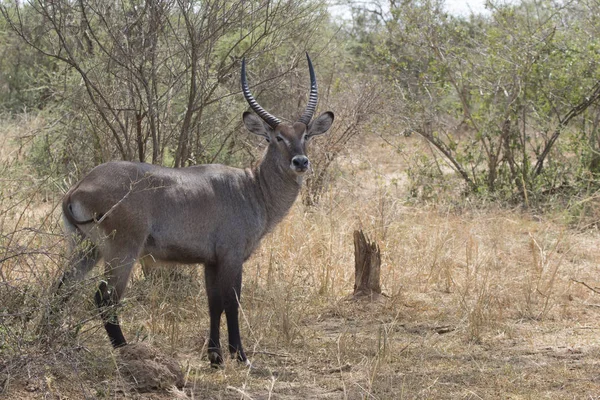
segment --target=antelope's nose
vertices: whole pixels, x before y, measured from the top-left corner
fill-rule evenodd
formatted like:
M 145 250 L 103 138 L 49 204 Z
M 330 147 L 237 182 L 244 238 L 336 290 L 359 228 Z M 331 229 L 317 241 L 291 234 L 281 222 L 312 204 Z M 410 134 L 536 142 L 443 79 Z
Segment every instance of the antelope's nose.
M 309 160 L 306 156 L 302 155 L 297 155 L 299 156 L 294 156 L 292 159 L 292 165 L 294 169 L 298 172 L 304 172 L 308 169 L 309 165 Z

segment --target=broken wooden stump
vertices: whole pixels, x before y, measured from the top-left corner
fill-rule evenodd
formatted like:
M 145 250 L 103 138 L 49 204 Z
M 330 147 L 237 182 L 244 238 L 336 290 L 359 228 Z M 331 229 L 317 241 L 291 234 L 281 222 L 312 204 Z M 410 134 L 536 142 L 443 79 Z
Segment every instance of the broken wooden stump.
M 380 249 L 376 242 L 371 242 L 361 230 L 354 230 L 354 237 L 355 267 L 355 279 L 354 290 L 352 298 L 356 299 L 368 296 L 372 299 L 379 299 L 381 295 L 380 275 L 381 259 L 381 254 Z

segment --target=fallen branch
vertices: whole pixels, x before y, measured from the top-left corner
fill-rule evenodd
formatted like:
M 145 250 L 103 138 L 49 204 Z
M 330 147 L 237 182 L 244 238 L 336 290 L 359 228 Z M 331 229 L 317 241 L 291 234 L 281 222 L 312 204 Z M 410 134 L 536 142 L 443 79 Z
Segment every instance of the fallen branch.
M 583 285 L 595 293 L 600 294 L 600 290 L 597 289 L 592 287 L 585 282 L 583 281 L 579 281 L 572 278 L 571 279 L 572 281 Z
M 291 354 L 279 353 L 270 352 L 266 351 L 251 350 L 246 352 L 249 354 L 254 355 L 258 354 L 275 357 L 281 357 L 286 358 L 291 357 Z
M 348 363 L 345 364 L 345 365 L 327 370 L 326 372 L 329 374 L 345 372 L 349 372 L 352 368 L 352 365 Z

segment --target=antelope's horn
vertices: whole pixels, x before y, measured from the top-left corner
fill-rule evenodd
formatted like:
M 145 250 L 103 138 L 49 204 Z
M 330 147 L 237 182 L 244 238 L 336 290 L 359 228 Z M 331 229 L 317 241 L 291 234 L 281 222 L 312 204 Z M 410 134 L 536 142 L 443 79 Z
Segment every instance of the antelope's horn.
M 271 128 L 275 129 L 281 122 L 280 120 L 269 113 L 263 108 L 260 106 L 254 97 L 250 92 L 246 76 L 246 70 L 245 57 L 242 61 L 241 78 L 242 90 L 245 98 L 253 111 L 271 127 Z
M 310 58 L 307 51 L 306 55 L 308 63 L 310 75 L 311 82 L 311 86 L 309 99 L 308 104 L 304 112 L 301 116 L 298 121 L 308 126 L 311 120 L 316 109 L 317 101 L 318 97 L 317 90 L 317 83 L 315 74 L 313 66 Z

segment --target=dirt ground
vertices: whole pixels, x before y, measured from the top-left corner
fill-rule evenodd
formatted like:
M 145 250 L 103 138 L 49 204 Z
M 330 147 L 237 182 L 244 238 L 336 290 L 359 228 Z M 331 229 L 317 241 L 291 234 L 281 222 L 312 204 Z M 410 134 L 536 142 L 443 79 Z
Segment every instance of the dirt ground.
M 201 267 L 183 267 L 174 275 L 146 278 L 139 270 L 133 278 L 121 314 L 125 333 L 130 341 L 158 351 L 147 357 L 160 364 L 175 360 L 181 368 L 184 386 L 177 388 L 167 379 L 154 385 L 141 382 L 118 350 L 111 349 L 89 299 L 98 275 L 89 279 L 65 312 L 65 322 L 54 342 L 46 343 L 33 333 L 34 322 L 27 322 L 25 331 L 5 322 L 0 365 L 0 396 L 12 399 L 394 399 L 600 399 L 600 236 L 596 229 L 577 230 L 556 215 L 540 215 L 519 209 L 437 206 L 410 202 L 405 191 L 410 182 L 405 174 L 413 152 L 420 145 L 417 137 L 404 139 L 400 152 L 376 137 L 348 149 L 348 156 L 335 166 L 335 180 L 317 207 L 307 209 L 299 203 L 245 265 L 241 323 L 243 338 L 252 368 L 228 360 L 223 369 L 211 369 L 206 358 L 205 340 L 208 332 L 208 319 Z M 348 300 L 354 282 L 352 232 L 361 228 L 382 247 L 382 284 L 385 296 L 377 300 Z M 8 286 L 22 288 L 15 278 Z

